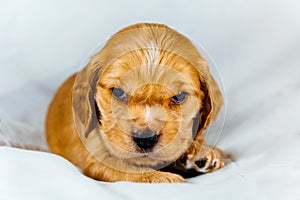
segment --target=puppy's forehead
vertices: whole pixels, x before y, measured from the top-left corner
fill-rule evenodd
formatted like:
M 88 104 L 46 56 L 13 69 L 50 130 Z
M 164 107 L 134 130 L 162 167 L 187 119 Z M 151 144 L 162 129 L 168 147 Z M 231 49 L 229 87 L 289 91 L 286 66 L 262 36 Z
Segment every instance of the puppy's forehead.
M 142 86 L 148 84 L 157 84 L 168 88 L 175 93 L 175 92 L 194 90 L 195 88 L 199 88 L 198 73 L 191 64 L 178 55 L 171 52 L 164 51 L 157 48 L 150 41 L 149 48 L 130 52 L 121 56 L 117 59 L 109 66 L 106 69 L 101 75 L 100 82 L 108 87 L 115 87 L 117 86 L 129 92 L 133 91 Z

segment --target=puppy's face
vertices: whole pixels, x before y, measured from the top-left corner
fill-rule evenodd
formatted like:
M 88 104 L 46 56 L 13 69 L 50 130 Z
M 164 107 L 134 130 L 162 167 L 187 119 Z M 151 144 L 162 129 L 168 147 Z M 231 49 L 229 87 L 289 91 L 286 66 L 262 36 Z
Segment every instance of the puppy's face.
M 193 139 L 193 134 L 192 132 L 194 120 L 197 116 L 202 105 L 203 93 L 200 89 L 199 75 L 193 66 L 183 58 L 176 54 L 153 48 L 143 49 L 130 52 L 119 57 L 112 63 L 102 71 L 96 89 L 96 102 L 101 112 L 101 123 L 102 137 L 110 153 L 132 164 L 142 166 L 158 166 L 175 160 L 180 157 L 189 146 Z

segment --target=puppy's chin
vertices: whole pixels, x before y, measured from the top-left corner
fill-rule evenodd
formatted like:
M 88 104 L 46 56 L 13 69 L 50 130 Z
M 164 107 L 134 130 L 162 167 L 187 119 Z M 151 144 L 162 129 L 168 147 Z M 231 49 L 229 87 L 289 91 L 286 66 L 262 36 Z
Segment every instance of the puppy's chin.
M 131 165 L 139 167 L 146 167 L 155 169 L 159 169 L 168 165 L 178 159 L 184 152 L 184 150 L 181 150 L 177 149 L 177 152 L 173 152 L 171 157 L 169 154 L 167 157 L 163 155 L 166 154 L 163 150 L 158 150 L 153 152 L 141 153 L 128 153 L 114 154 L 114 156 L 126 163 L 130 165 Z
M 152 158 L 150 154 L 146 155 L 144 155 L 139 157 L 126 159 L 124 160 L 127 164 L 132 165 L 139 167 L 144 167 L 156 169 L 160 169 L 166 166 L 175 161 L 176 160 L 165 161 L 167 160 L 159 160 L 156 158 Z

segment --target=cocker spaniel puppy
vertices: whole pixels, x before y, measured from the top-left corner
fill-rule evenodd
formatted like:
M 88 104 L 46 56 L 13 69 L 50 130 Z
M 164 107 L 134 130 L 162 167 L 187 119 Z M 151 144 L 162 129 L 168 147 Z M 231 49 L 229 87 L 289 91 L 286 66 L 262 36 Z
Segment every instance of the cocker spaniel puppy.
M 211 121 L 215 120 L 223 104 L 222 95 L 216 82 L 211 75 L 207 64 L 190 40 L 176 31 L 164 25 L 158 24 L 136 24 L 123 29 L 111 37 L 100 51 L 91 60 L 83 70 L 67 79 L 57 91 L 49 107 L 46 122 L 46 129 L 47 141 L 51 151 L 64 157 L 82 169 L 83 173 L 95 179 L 110 182 L 125 181 L 155 183 L 176 182 L 186 182 L 183 177 L 188 177 L 217 170 L 224 165 L 222 152 L 217 149 L 213 149 L 206 145 L 203 136 L 204 131 Z

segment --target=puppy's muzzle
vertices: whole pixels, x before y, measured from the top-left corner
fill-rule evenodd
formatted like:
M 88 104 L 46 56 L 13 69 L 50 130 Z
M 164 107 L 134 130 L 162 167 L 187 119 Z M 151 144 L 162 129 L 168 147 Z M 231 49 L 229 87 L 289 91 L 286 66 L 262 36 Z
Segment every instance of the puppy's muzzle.
M 143 150 L 148 150 L 154 147 L 158 140 L 158 136 L 156 132 L 149 130 L 145 130 L 141 131 L 138 131 L 133 134 L 133 139 L 137 146 Z

